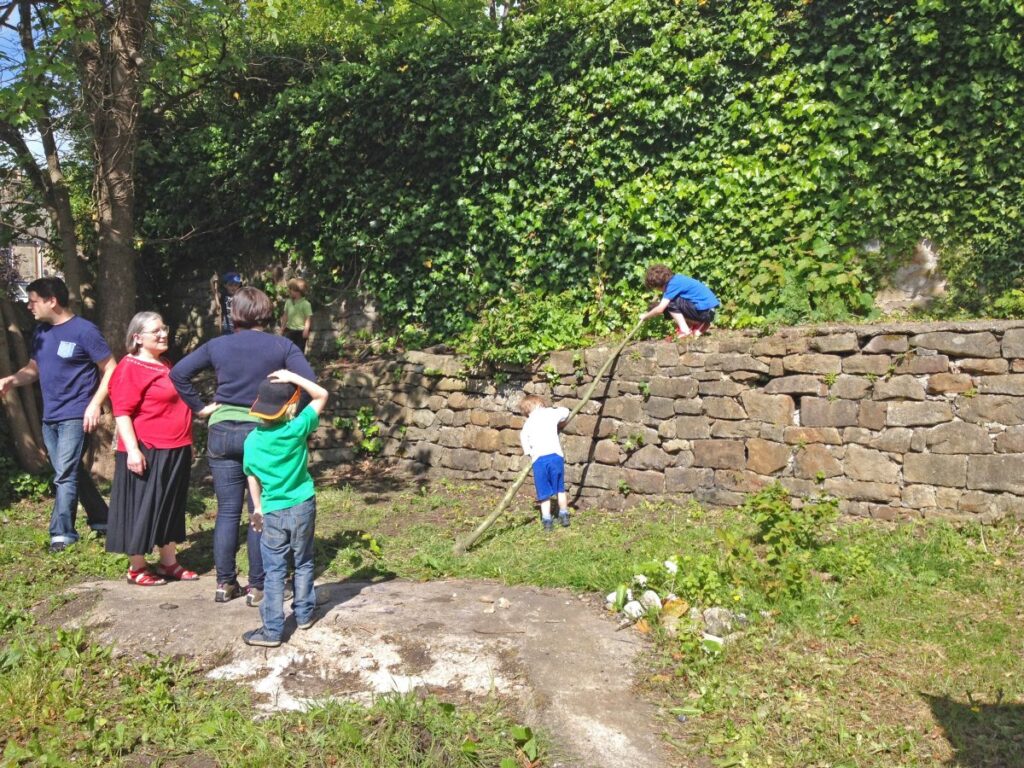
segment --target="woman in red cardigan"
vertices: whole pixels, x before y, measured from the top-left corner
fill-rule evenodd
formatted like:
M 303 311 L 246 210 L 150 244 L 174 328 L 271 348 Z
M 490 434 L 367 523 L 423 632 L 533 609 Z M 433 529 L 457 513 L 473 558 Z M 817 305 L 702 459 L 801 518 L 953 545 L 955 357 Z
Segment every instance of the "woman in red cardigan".
M 127 581 L 140 586 L 157 586 L 172 580 L 196 580 L 198 575 L 177 563 L 176 546 L 186 537 L 185 512 L 192 456 L 192 410 L 182 401 L 169 377 L 170 366 L 162 358 L 168 348 L 168 331 L 160 315 L 154 312 L 139 312 L 130 322 L 126 337 L 127 355 L 119 362 L 111 379 L 109 389 L 118 435 L 106 546 L 107 551 L 128 554 L 130 562 Z M 159 550 L 159 561 L 151 572 L 145 557 L 156 546 Z

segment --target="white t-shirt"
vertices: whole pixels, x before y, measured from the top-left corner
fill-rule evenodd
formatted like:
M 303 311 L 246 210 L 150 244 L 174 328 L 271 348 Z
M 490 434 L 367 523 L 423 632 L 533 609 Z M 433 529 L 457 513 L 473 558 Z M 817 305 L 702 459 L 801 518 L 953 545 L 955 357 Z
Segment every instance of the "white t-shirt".
M 538 407 L 530 413 L 521 431 L 521 443 L 524 453 L 530 455 L 533 462 L 543 456 L 554 454 L 564 456 L 558 434 L 558 424 L 566 420 L 570 413 L 569 409 L 564 407 L 549 408 L 545 407 Z

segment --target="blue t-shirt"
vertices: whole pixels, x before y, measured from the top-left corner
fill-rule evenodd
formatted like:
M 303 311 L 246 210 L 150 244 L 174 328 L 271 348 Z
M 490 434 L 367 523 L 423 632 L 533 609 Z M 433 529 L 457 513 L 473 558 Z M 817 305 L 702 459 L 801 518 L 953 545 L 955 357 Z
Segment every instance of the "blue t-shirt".
M 674 274 L 670 279 L 664 291 L 663 298 L 670 300 L 681 297 L 691 302 L 697 310 L 701 311 L 718 307 L 720 302 L 708 286 L 696 279 L 680 274 Z
M 97 364 L 111 356 L 111 351 L 99 330 L 93 323 L 76 315 L 69 320 L 58 325 L 42 324 L 38 326 L 33 337 L 32 358 L 37 363 L 43 400 L 43 421 L 50 422 L 83 418 L 85 410 L 96 391 L 100 378 Z

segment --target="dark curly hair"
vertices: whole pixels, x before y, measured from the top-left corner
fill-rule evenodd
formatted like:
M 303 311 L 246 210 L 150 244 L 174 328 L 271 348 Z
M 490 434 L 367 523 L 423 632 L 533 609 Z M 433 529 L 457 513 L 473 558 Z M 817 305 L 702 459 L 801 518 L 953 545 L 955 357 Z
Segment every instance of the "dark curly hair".
M 645 285 L 650 289 L 664 289 L 667 284 L 673 275 L 673 271 L 663 264 L 656 264 L 647 269 L 645 277 Z

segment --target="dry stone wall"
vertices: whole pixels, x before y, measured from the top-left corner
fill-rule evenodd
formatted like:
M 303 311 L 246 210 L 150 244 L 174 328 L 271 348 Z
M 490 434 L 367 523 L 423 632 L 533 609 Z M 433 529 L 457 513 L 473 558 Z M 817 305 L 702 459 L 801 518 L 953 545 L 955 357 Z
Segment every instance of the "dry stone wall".
M 992 520 L 1024 511 L 1024 322 L 969 322 L 784 329 L 770 336 L 721 331 L 689 343 L 645 342 L 626 347 L 608 378 L 562 436 L 571 494 L 580 502 L 615 508 L 644 497 L 669 496 L 722 506 L 739 503 L 745 494 L 777 479 L 797 498 L 833 494 L 847 514 L 886 519 L 933 516 Z M 359 408 L 369 409 L 382 424 L 383 454 L 414 473 L 508 484 L 523 464 L 518 435 L 523 421 L 514 411 L 524 389 L 572 408 L 611 350 L 606 348 L 554 353 L 531 370 L 505 370 L 485 376 L 467 372 L 458 357 L 417 351 L 362 367 L 334 371 L 332 412 L 316 437 L 314 461 L 327 465 L 355 459 L 355 431 L 348 427 Z

